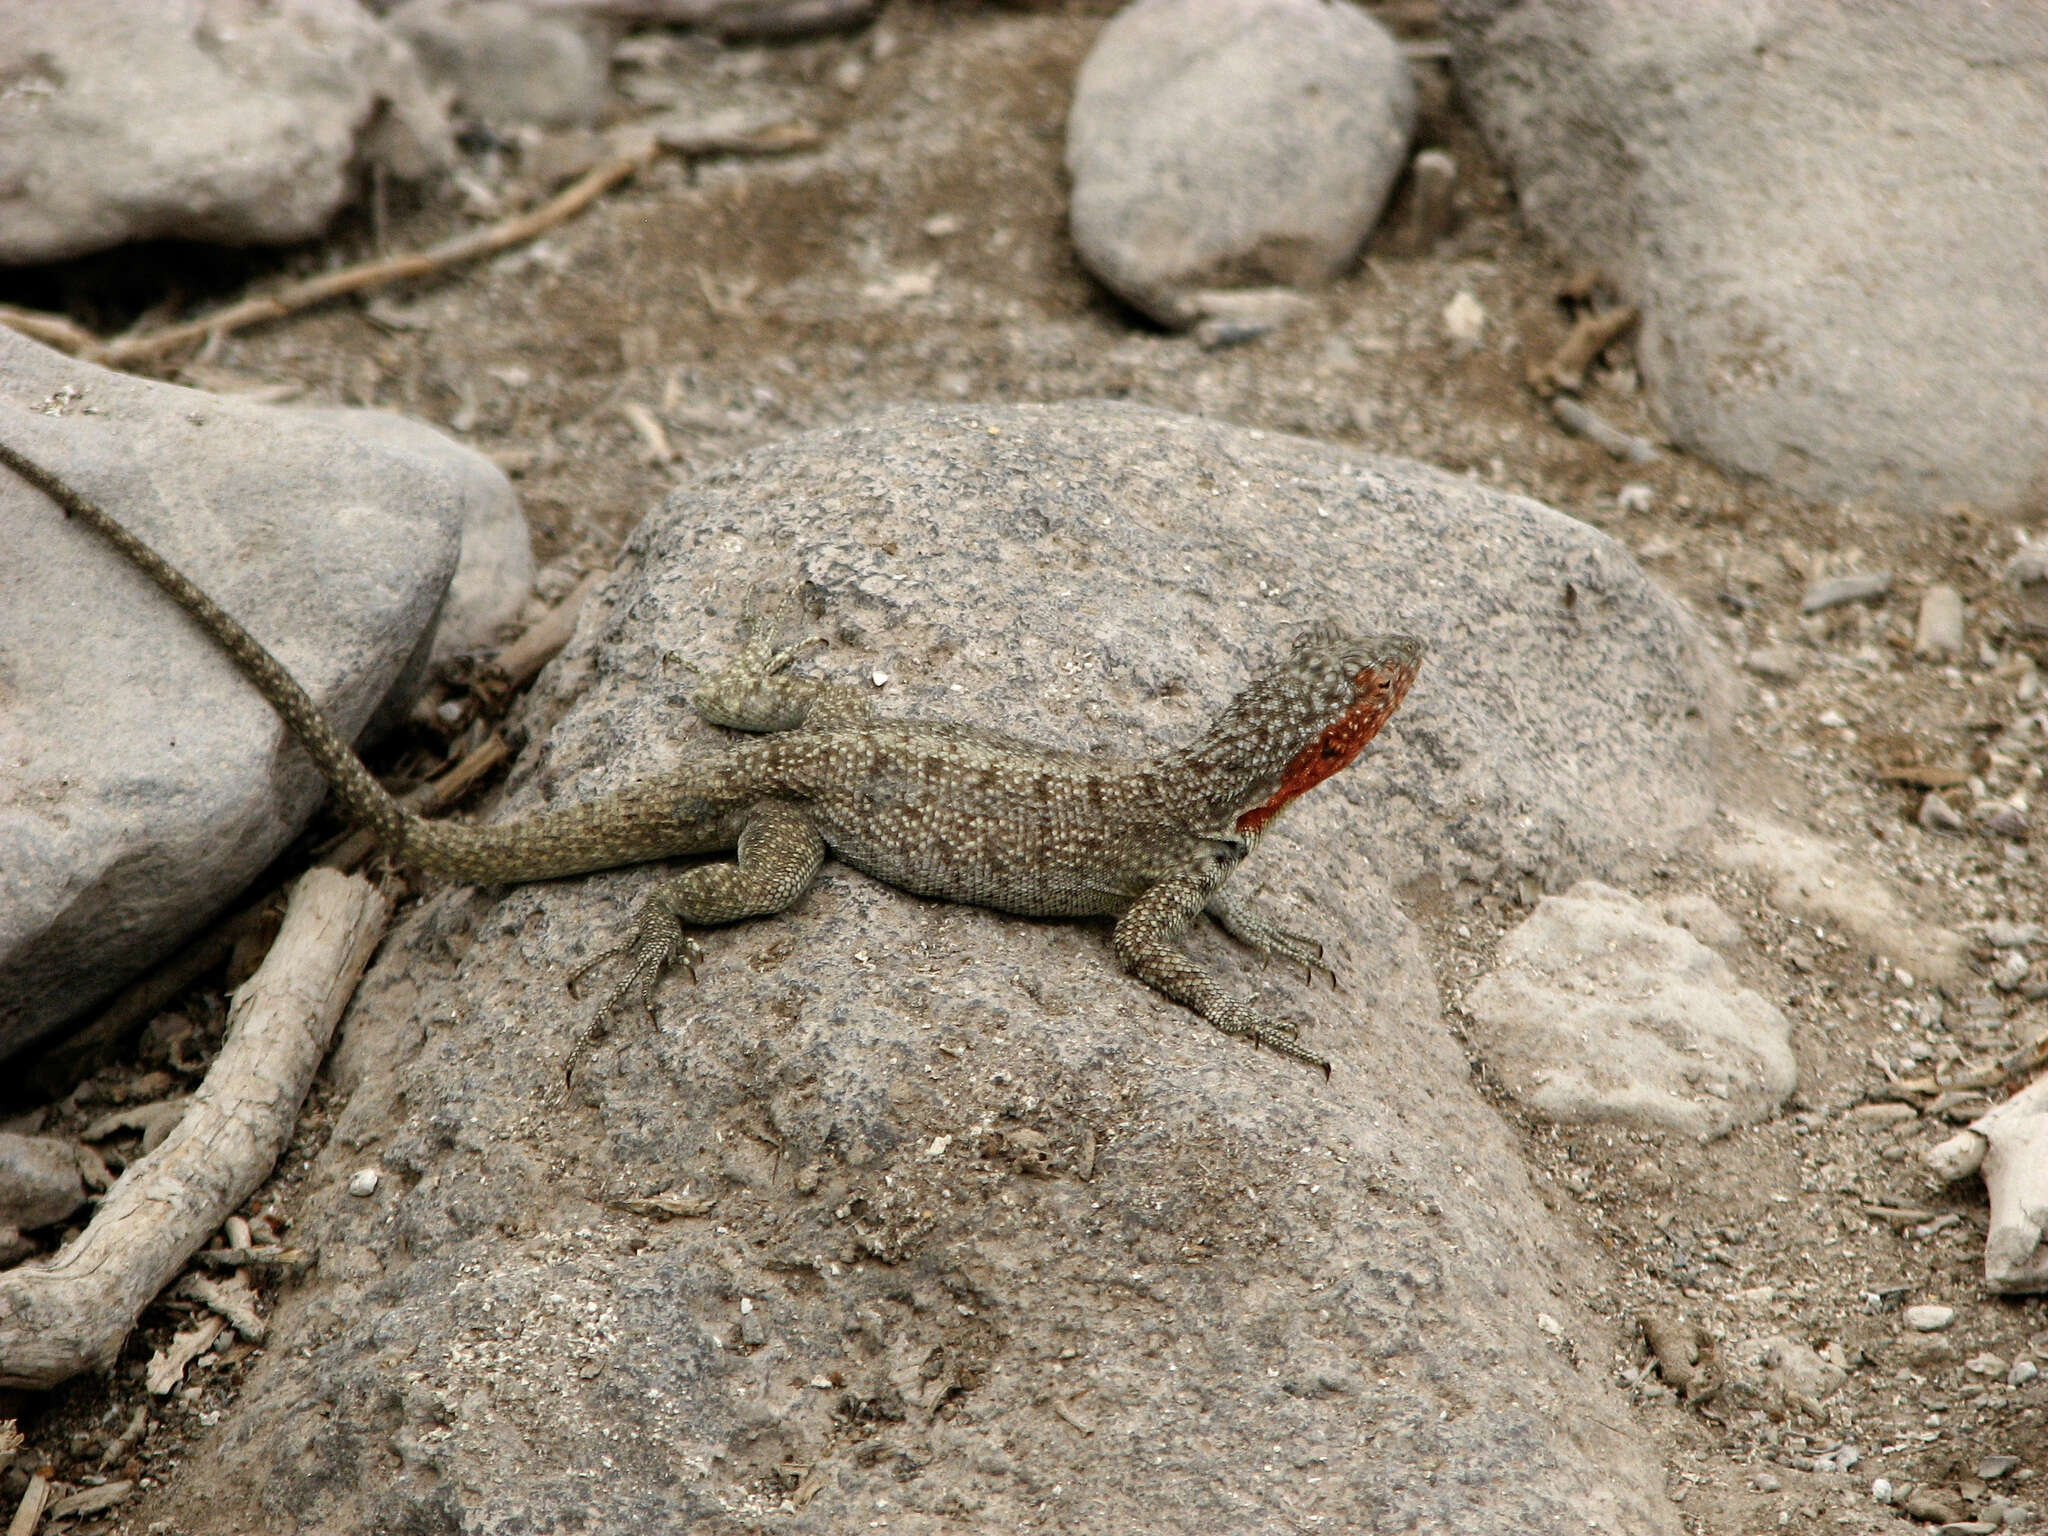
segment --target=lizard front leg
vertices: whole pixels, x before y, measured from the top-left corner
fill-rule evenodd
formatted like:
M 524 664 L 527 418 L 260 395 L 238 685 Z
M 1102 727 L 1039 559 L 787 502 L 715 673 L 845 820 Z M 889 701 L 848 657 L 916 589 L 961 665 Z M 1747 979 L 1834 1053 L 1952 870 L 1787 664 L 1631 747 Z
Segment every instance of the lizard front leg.
M 1204 910 L 1231 937 L 1269 961 L 1276 958 L 1302 967 L 1311 980 L 1319 972 L 1336 985 L 1335 972 L 1325 961 L 1321 942 L 1279 925 L 1259 911 L 1249 900 L 1226 885 L 1211 895 Z
M 855 722 L 872 716 L 867 697 L 845 685 L 823 683 L 790 675 L 787 668 L 809 647 L 825 643 L 819 636 L 784 645 L 782 641 L 796 607 L 794 596 L 786 595 L 771 605 L 758 587 L 747 595 L 741 623 L 742 650 L 730 664 L 706 680 L 691 699 L 694 710 L 709 723 L 743 731 L 764 733 Z
M 625 979 L 611 992 L 590 1026 L 595 1031 L 635 989 L 651 1019 L 654 1013 L 654 989 L 664 970 L 677 961 L 694 976 L 694 963 L 702 951 L 683 925 L 712 926 L 782 911 L 811 887 L 827 851 L 820 831 L 799 807 L 771 799 L 753 808 L 737 840 L 735 862 L 700 865 L 660 883 L 639 908 L 630 939 L 587 962 L 570 981 L 572 985 L 594 967 L 623 954 L 632 960 Z
M 1322 1070 L 1328 1077 L 1331 1063 L 1297 1043 L 1289 1026 L 1271 1021 L 1246 1001 L 1234 997 L 1178 947 L 1178 942 L 1212 900 L 1229 866 L 1174 875 L 1152 886 L 1123 912 L 1114 929 L 1114 946 L 1120 960 L 1132 974 L 1166 996 L 1190 1008 L 1227 1033 L 1241 1036 Z

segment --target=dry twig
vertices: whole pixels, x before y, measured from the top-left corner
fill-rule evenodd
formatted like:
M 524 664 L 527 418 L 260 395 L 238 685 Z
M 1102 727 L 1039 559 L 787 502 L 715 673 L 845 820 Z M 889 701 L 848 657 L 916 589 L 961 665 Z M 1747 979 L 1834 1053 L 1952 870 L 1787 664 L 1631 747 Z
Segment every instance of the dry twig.
M 386 925 L 390 904 L 368 881 L 315 868 L 298 882 L 277 941 L 262 966 L 236 994 L 228 1038 L 184 1118 L 161 1146 L 132 1165 L 105 1198 L 85 1232 L 57 1254 L 0 1274 L 0 1385 L 43 1389 L 112 1362 L 142 1310 L 273 1169 L 339 1016 Z

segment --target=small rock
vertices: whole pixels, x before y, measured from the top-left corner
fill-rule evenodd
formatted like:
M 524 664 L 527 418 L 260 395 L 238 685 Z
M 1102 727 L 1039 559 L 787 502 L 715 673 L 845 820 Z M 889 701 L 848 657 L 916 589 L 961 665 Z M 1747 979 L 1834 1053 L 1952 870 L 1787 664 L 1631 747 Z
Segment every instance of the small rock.
M 1420 254 L 1427 254 L 1449 233 L 1455 220 L 1455 197 L 1458 169 L 1455 158 L 1440 148 L 1420 151 L 1414 158 L 1410 168 L 1411 197 L 1409 219 L 1402 236 L 1407 250 Z
M 1763 1342 L 1762 1361 L 1767 1377 L 1786 1393 L 1796 1393 L 1817 1401 L 1823 1400 L 1840 1388 L 1847 1379 L 1847 1372 L 1801 1341 L 1780 1335 Z
M 375 1194 L 380 1182 L 380 1174 L 376 1168 L 361 1168 L 351 1175 L 347 1185 L 348 1194 L 360 1198 L 366 1198 Z
M 2016 839 L 2024 839 L 2028 834 L 2029 824 L 2027 815 L 2017 807 L 2005 801 L 1988 801 L 1978 806 L 1975 813 L 1980 825 L 1987 831 L 1996 835 Z
M 1991 1352 L 1983 1352 L 1969 1358 L 1965 1363 L 1965 1368 L 1973 1374 L 1989 1377 L 2003 1377 L 2008 1373 L 2009 1364 L 2003 1357 Z
M 2018 1467 L 2019 1463 L 2017 1456 L 2001 1454 L 1987 1456 L 1980 1460 L 1976 1469 L 1976 1475 L 1985 1482 L 1994 1481 L 2007 1475 Z
M 1892 579 L 1888 572 L 1842 575 L 1824 579 L 1811 585 L 1801 601 L 1801 612 L 1810 614 L 1838 606 L 1881 598 L 1890 591 Z
M 1964 644 L 1964 609 L 1961 594 L 1951 586 L 1937 584 L 1929 587 L 1923 595 L 1918 613 L 1914 651 L 1916 655 L 1937 659 L 1947 659 L 1961 654 Z
M 57 1138 L 0 1133 L 0 1227 L 31 1230 L 66 1220 L 85 1202 L 86 1194 L 75 1143 Z
M 1508 1091 L 1542 1117 L 1558 1123 L 1617 1123 L 1645 1131 L 1675 1131 L 1705 1140 L 1768 1116 L 1797 1086 L 1797 1068 L 1784 1015 L 1760 995 L 1742 986 L 1726 959 L 1634 897 L 1596 882 L 1582 881 L 1561 896 L 1545 896 L 1499 947 L 1495 968 L 1466 994 L 1476 1042 Z
M 1770 1472 L 1757 1472 L 1750 1480 L 1752 1488 L 1759 1492 L 1770 1493 L 1780 1491 L 1783 1486 L 1782 1480 Z
M 1618 510 L 1640 514 L 1649 512 L 1654 504 L 1654 493 L 1652 487 L 1644 483 L 1633 482 L 1623 485 L 1615 497 Z
M 1918 1304 L 1902 1309 L 1901 1320 L 1905 1327 L 1923 1333 L 1937 1332 L 1948 1328 L 1954 1321 L 1957 1312 L 1953 1307 L 1941 1304 Z
M 1985 925 L 1983 935 L 1985 943 L 1995 948 L 2014 949 L 2040 942 L 2044 931 L 2040 924 L 1993 921 Z
M 1900 1501 L 1900 1508 L 1910 1517 L 1927 1523 L 1944 1524 L 1960 1520 L 1963 1514 L 1959 1500 L 1945 1490 L 1920 1487 Z
M 1111 289 L 1164 324 L 1183 329 L 1196 321 L 1187 296 L 1225 283 L 1303 286 L 1328 281 L 1351 263 L 1404 166 L 1415 115 L 1415 91 L 1409 67 L 1392 35 L 1361 8 L 1304 0 L 1139 0 L 1124 7 L 1098 33 L 1076 79 L 1066 141 L 1071 235 L 1083 262 Z
M 2015 1360 L 2007 1376 L 2008 1385 L 2021 1386 L 2037 1378 L 2040 1374 L 2039 1368 L 2031 1359 L 2022 1358 Z
M 1874 1501 L 1887 1505 L 1893 1501 L 1895 1494 L 1894 1486 L 1888 1478 L 1879 1477 L 1873 1480 L 1870 1491 Z
M 1992 972 L 1993 985 L 2006 992 L 2018 991 L 2025 982 L 2031 969 L 2026 955 L 2019 953 L 2007 953 Z
M 1973 1520 L 1952 1520 L 1941 1525 L 1937 1536 L 1994 1536 L 1999 1529 L 1999 1522 L 1982 1519 Z
M 1966 824 L 1963 818 L 1947 800 L 1937 792 L 1929 791 L 1923 798 L 1918 814 L 1918 824 L 1926 831 L 1952 835 L 1963 831 Z
M 1483 339 L 1487 315 L 1479 300 L 1468 289 L 1460 289 L 1444 308 L 1441 317 L 1447 334 L 1456 349 L 1463 351 L 1470 350 L 1480 345 Z
M 1789 684 L 1798 682 L 1806 673 L 1805 657 L 1795 647 L 1779 645 L 1759 648 L 1749 653 L 1744 659 L 1744 665 L 1747 670 L 1768 680 Z
M 1817 717 L 1816 723 L 1824 728 L 1833 729 L 1842 729 L 1848 725 L 1848 720 L 1840 711 L 1830 708 Z
M 1887 1101 L 1856 1106 L 1844 1115 L 1845 1122 L 1854 1128 L 1868 1130 L 1888 1128 L 1918 1119 L 1918 1112 L 1912 1105 L 1900 1102 Z
M 2048 579 L 2048 539 L 2023 543 L 2018 551 L 2009 561 L 2004 572 L 2004 578 L 2009 584 L 2021 587 Z

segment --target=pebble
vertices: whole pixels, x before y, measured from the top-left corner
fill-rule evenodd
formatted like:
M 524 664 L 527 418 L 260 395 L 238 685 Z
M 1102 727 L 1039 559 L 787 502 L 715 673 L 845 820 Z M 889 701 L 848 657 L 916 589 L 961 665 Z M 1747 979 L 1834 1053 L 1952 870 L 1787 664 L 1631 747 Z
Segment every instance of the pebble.
M 1617 507 L 1622 511 L 1641 514 L 1649 512 L 1654 504 L 1654 493 L 1652 487 L 1642 482 L 1631 482 L 1622 486 L 1616 496 Z
M 1994 921 L 1985 924 L 1984 941 L 1993 948 L 2011 949 L 2021 948 L 2040 941 L 2044 935 L 2040 924 Z
M 1918 613 L 1914 654 L 1924 657 L 1946 659 L 1960 654 L 1964 644 L 1964 609 L 1961 594 L 1951 586 L 1938 584 L 1929 587 L 1923 595 Z
M 1441 318 L 1446 332 L 1456 349 L 1467 352 L 1482 343 L 1487 317 L 1485 309 L 1469 289 L 1460 289 L 1444 308 Z
M 1894 1486 L 1888 1478 L 1878 1477 L 1872 1481 L 1870 1492 L 1874 1501 L 1883 1504 L 1890 1504 L 1894 1497 Z
M 1808 588 L 1801 602 L 1801 612 L 1809 614 L 1855 602 L 1868 601 L 1883 597 L 1890 591 L 1892 580 L 1890 572 L 1837 575 L 1817 582 Z
M 380 1174 L 376 1168 L 362 1168 L 353 1173 L 349 1179 L 347 1187 L 349 1195 L 364 1198 L 374 1195 L 380 1182 Z
M 1962 1515 L 1958 1502 L 1943 1490 L 1922 1488 L 1916 1490 L 1900 1501 L 1900 1508 L 1911 1518 L 1934 1524 L 1946 1524 L 1960 1520 Z
M 1830 709 L 1825 711 L 1818 717 L 1816 723 L 1823 728 L 1840 729 L 1848 725 L 1847 719 L 1838 710 Z
M 2039 1367 L 2031 1360 L 2023 1358 L 2015 1360 L 2007 1375 L 2008 1385 L 2022 1386 L 2040 1376 Z
M 2026 837 L 2029 829 L 2027 815 L 2017 807 L 2005 801 L 1988 801 L 1976 808 L 1977 818 L 1986 830 L 1996 835 L 2018 839 Z
M 1847 1123 L 1859 1129 L 1884 1129 L 1918 1119 L 1918 1112 L 1912 1105 L 1898 1102 L 1880 1102 L 1861 1105 L 1849 1110 L 1844 1117 Z
M 1751 1479 L 1751 1486 L 1757 1491 L 1767 1493 L 1780 1491 L 1783 1486 L 1782 1480 L 1770 1472 L 1757 1472 Z
M 2003 1377 L 2009 1372 L 2009 1363 L 2002 1357 L 1990 1351 L 1971 1356 L 1965 1363 L 1965 1368 L 1973 1374 L 1989 1377 Z
M 1957 1314 L 1953 1307 L 1941 1304 L 1918 1304 L 1902 1309 L 1901 1320 L 1905 1327 L 1920 1332 L 1937 1332 L 1949 1327 Z
M 1990 1455 L 1983 1458 L 1977 1465 L 1976 1474 L 1980 1479 L 1989 1482 L 2005 1476 L 2018 1467 L 2018 1457 L 2010 1455 Z
M 2029 974 L 2029 963 L 2026 956 L 2020 953 L 2008 953 L 1993 971 L 1992 982 L 2002 991 L 2010 992 L 2018 990 Z
M 1757 648 L 1745 657 L 1744 665 L 1747 670 L 1768 680 L 1789 684 L 1798 682 L 1805 674 L 1805 658 L 1796 647 L 1780 645 Z
M 1934 791 L 1929 791 L 1922 800 L 1918 815 L 1918 823 L 1924 830 L 1940 833 L 1952 834 L 1961 832 L 1965 826 L 1964 819 L 1946 799 Z

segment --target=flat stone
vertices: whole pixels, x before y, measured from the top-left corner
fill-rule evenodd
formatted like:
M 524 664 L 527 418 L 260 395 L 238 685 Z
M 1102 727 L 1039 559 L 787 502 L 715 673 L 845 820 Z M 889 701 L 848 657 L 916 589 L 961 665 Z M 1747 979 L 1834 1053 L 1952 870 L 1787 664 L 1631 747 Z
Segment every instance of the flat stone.
M 470 116 L 495 124 L 536 123 L 556 127 L 591 124 L 601 115 L 608 98 L 610 65 L 604 32 L 567 14 L 515 0 L 408 0 L 386 14 L 386 25 L 410 45 L 431 78 L 449 86 Z
M 1963 600 L 1958 590 L 1951 586 L 1935 584 L 1923 592 L 1916 623 L 1915 654 L 1930 659 L 1950 659 L 1961 654 L 1965 644 Z
M 1466 995 L 1475 1043 L 1507 1090 L 1541 1116 L 1560 1123 L 1610 1123 L 1710 1138 L 1769 1115 L 1797 1086 L 1786 1018 L 1758 994 L 1741 987 L 1721 956 L 1626 893 L 1587 880 L 1560 896 L 1545 897 L 1502 944 L 1495 969 Z
M 1855 602 L 1868 601 L 1883 597 L 1890 591 L 1892 579 L 1889 573 L 1864 573 L 1833 576 L 1816 582 L 1809 587 L 1801 601 L 1801 611 L 1808 614 Z
M 1939 792 L 1930 790 L 1923 797 L 1916 818 L 1923 830 L 1945 835 L 1959 834 L 1966 829 L 1967 824 L 1961 813 Z
M 1848 1111 L 1844 1117 L 1847 1124 L 1860 1129 L 1885 1129 L 1918 1119 L 1918 1112 L 1912 1105 L 1898 1102 L 1880 1102 L 1860 1105 Z
M 1953 1307 L 1941 1304 L 1917 1304 L 1903 1309 L 1900 1315 L 1902 1324 L 1910 1329 L 1922 1332 L 1938 1332 L 1950 1326 L 1955 1319 L 1956 1313 Z
M 1807 672 L 1807 655 L 1795 647 L 1779 645 L 1759 648 L 1748 653 L 1743 662 L 1745 669 L 1768 680 L 1786 684 L 1797 683 Z

